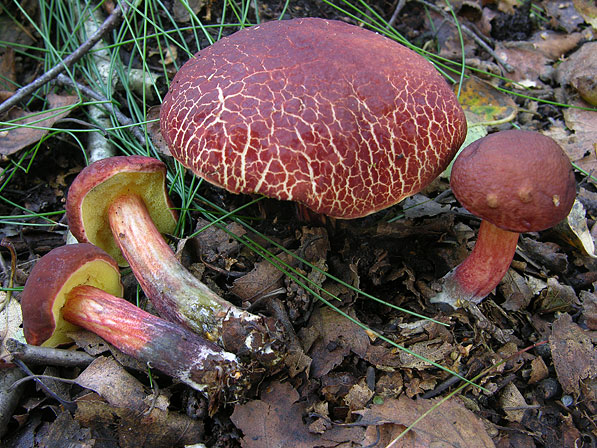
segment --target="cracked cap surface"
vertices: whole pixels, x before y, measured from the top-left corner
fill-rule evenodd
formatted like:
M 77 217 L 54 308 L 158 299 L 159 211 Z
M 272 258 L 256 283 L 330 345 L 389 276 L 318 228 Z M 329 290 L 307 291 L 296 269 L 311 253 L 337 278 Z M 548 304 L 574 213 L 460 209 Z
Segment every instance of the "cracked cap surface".
M 445 81 L 425 59 L 398 43 L 373 32 L 337 21 L 309 18 L 270 22 L 244 29 L 202 50 L 184 65 L 175 77 L 161 107 L 160 117 L 162 133 L 174 157 L 199 176 L 234 193 L 258 193 L 269 197 L 300 202 L 316 212 L 339 218 L 358 218 L 388 207 L 421 190 L 446 167 L 466 137 L 466 120 L 455 96 Z

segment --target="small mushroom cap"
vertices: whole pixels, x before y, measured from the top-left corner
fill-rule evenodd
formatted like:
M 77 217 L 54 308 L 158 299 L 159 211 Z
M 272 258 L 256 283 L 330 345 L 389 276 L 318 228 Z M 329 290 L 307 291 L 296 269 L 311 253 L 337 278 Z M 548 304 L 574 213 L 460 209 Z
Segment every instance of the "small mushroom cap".
M 574 175 L 569 159 L 558 144 L 551 138 L 533 131 L 509 130 L 491 134 L 472 143 L 463 150 L 454 162 L 451 175 L 451 187 L 456 197 L 462 205 L 472 213 L 503 229 L 515 232 L 539 231 L 552 227 L 567 216 L 574 202 L 576 194 L 576 187 Z
M 91 244 L 83 243 L 58 247 L 49 252 L 38 261 L 33 268 L 27 280 L 22 294 L 21 303 L 23 315 L 23 327 L 25 338 L 29 344 L 52 347 L 72 341 L 66 334 L 78 328 L 62 319 L 61 309 L 65 302 L 67 293 L 76 286 L 85 285 L 95 286 L 115 296 L 122 297 L 123 291 L 118 265 L 105 251 Z
M 465 138 L 467 120 L 453 92 L 431 64 L 419 55 L 394 41 L 370 31 L 338 21 L 305 18 L 270 22 L 241 30 L 202 50 L 179 70 L 161 107 L 160 116 L 162 133 L 174 157 L 199 176 L 234 193 L 258 193 L 269 197 L 300 202 L 315 212 L 338 218 L 358 218 L 388 207 L 421 190 L 446 167 Z
M 167 192 L 166 185 L 166 167 L 163 162 L 153 158 L 135 155 L 131 156 L 117 156 L 99 160 L 84 168 L 74 180 L 69 190 L 66 205 L 66 210 L 69 226 L 72 233 L 79 242 L 89 242 L 102 248 L 122 266 L 127 266 L 127 262 L 122 255 L 112 234 L 108 218 L 108 209 L 115 198 L 124 194 L 137 194 L 142 198 L 154 223 L 161 233 L 173 233 L 177 223 L 177 214 Z

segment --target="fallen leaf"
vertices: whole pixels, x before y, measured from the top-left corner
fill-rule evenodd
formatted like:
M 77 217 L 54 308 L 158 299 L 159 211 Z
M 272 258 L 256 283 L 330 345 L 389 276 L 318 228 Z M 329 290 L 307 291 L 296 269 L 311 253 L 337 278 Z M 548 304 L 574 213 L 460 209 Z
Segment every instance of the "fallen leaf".
M 52 127 L 54 123 L 70 114 L 73 110 L 72 105 L 76 104 L 79 100 L 78 96 L 60 95 L 51 93 L 47 95 L 48 109 L 41 112 L 29 113 L 13 109 L 9 118 L 10 123 L 5 124 L 0 131 L 0 155 L 5 156 L 15 153 L 24 148 L 37 142 L 49 132 L 47 129 Z
M 577 199 L 574 203 L 572 208 L 566 219 L 558 224 L 553 230 L 558 232 L 558 236 L 562 238 L 569 244 L 581 250 L 590 257 L 597 258 L 595 251 L 595 246 L 593 238 L 587 224 L 587 218 L 585 209 L 581 202 Z M 567 271 L 564 269 L 559 272 Z
M 477 121 L 491 121 L 504 119 L 515 114 L 518 108 L 512 97 L 495 89 L 493 85 L 476 77 L 471 76 L 463 82 L 459 99 L 464 111 L 475 115 Z
M 103 398 L 110 404 L 114 406 L 140 410 L 145 409 L 145 405 L 144 400 L 147 395 L 142 384 L 113 359 L 109 357 L 98 357 L 77 377 L 76 383 L 85 388 L 94 391 Z
M 597 30 L 597 6 L 593 0 L 573 0 L 574 7 L 581 15 L 585 21 L 593 27 L 593 29 Z
M 252 270 L 243 276 L 236 279 L 229 291 L 238 297 L 244 302 L 252 302 L 271 291 L 280 287 L 283 285 L 283 281 L 284 272 L 267 260 L 263 260 L 255 264 Z M 296 259 L 290 255 L 285 253 L 281 253 L 276 256 L 283 262 L 293 266 Z
M 591 330 L 597 330 L 597 296 L 589 291 L 580 291 L 579 295 L 580 297 L 583 309 L 582 315 L 588 328 Z
M 452 398 L 436 408 L 416 425 L 409 436 L 392 445 L 393 448 L 406 447 L 447 447 L 472 448 L 495 447 L 494 443 L 487 433 L 482 421 L 462 405 L 458 399 Z M 434 399 L 428 400 L 423 399 L 414 400 L 402 395 L 399 399 L 386 399 L 383 404 L 373 404 L 369 409 L 354 412 L 362 417 L 358 422 L 368 426 L 365 439 L 362 443 L 366 446 L 388 446 L 391 441 L 407 427 L 439 401 Z M 377 434 L 380 429 L 382 434 Z
M 506 299 L 501 306 L 505 309 L 511 311 L 518 311 L 527 307 L 534 296 L 534 292 L 529 286 L 525 278 L 513 269 L 509 269 L 498 287 L 501 293 Z
M 430 361 L 437 362 L 443 360 L 453 349 L 452 345 L 447 342 L 440 339 L 440 337 L 432 340 L 419 342 L 408 346 L 409 350 L 415 354 L 423 357 Z M 426 361 L 409 353 L 400 350 L 399 354 L 400 362 L 400 366 L 406 368 L 424 369 L 432 367 L 434 366 Z
M 541 356 L 536 356 L 531 362 L 531 371 L 530 376 L 528 382 L 530 384 L 535 384 L 549 376 L 549 371 L 547 366 Z
M 311 375 L 315 378 L 319 378 L 328 373 L 343 361 L 346 355 L 352 352 L 361 358 L 365 356 L 370 343 L 367 333 L 358 325 L 328 307 L 319 306 L 315 308 L 306 328 L 301 329 L 299 335 L 308 354 L 312 358 L 311 369 Z
M 587 42 L 576 51 L 569 56 L 566 60 L 559 65 L 556 71 L 556 80 L 562 85 L 569 85 L 576 89 L 582 98 L 588 103 L 594 106 L 597 105 L 597 42 Z
M 580 305 L 578 298 L 573 288 L 567 285 L 560 284 L 554 277 L 549 277 L 547 283 L 547 288 L 541 291 L 540 296 L 536 302 L 537 312 L 541 314 L 552 313 L 558 311 L 563 312 L 568 310 L 573 307 Z
M 506 419 L 512 422 L 522 422 L 527 404 L 521 392 L 511 381 L 501 390 L 499 397 L 499 404 L 505 413 Z
M 68 447 L 87 448 L 93 448 L 96 444 L 93 436 L 89 428 L 82 428 L 80 424 L 74 419 L 68 411 L 62 411 L 51 424 L 49 424 L 47 429 L 40 438 L 37 446 L 46 447 L 56 446 L 57 441 L 60 441 L 60 446 Z
M 5 344 L 6 340 L 10 338 L 23 342 L 25 342 L 22 328 L 21 329 L 22 317 L 21 307 L 19 303 L 16 299 L 12 298 L 8 301 L 9 295 L 4 291 L 0 291 L 0 370 L 2 367 L 5 359 L 10 359 L 10 355 L 6 349 Z
M 588 381 L 597 379 L 597 351 L 592 343 L 590 335 L 573 322 L 570 314 L 564 313 L 552 324 L 552 333 L 549 339 L 554 366 L 560 383 L 565 393 L 578 397 L 580 392 L 580 384 Z
M 288 383 L 275 382 L 268 386 L 261 395 L 261 399 L 252 401 L 242 405 L 236 405 L 231 418 L 232 422 L 243 432 L 242 448 L 304 448 L 336 446 L 338 442 L 326 440 L 320 435 L 313 434 L 303 422 L 303 414 L 306 408 L 306 404 L 298 401 L 300 394 Z
M 77 401 L 76 420 L 82 425 L 94 428 L 104 428 L 110 425 L 117 428 L 119 446 L 123 448 L 131 448 L 146 447 L 151 448 L 179 446 L 199 442 L 203 437 L 203 422 L 184 415 L 168 411 L 169 401 L 163 393 L 157 396 L 146 393 L 143 385 L 111 357 L 99 357 L 75 379 L 79 385 L 95 392 L 82 396 Z

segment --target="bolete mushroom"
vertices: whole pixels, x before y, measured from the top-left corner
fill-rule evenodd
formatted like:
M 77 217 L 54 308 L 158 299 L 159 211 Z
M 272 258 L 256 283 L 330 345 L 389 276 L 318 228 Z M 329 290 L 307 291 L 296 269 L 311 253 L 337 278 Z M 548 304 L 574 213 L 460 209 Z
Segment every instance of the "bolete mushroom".
M 466 137 L 466 119 L 456 97 L 432 65 L 421 56 L 392 40 L 370 31 L 338 21 L 310 18 L 268 22 L 239 31 L 202 50 L 182 66 L 174 78 L 160 110 L 161 131 L 174 157 L 199 176 L 234 193 L 256 193 L 283 200 L 296 201 L 320 214 L 345 219 L 365 216 L 392 205 L 424 188 L 446 167 Z
M 83 243 L 55 248 L 39 260 L 31 271 L 22 294 L 23 328 L 26 341 L 31 344 L 53 347 L 72 341 L 69 336 L 69 332 L 84 328 L 98 335 L 125 353 L 208 395 L 221 395 L 223 384 L 238 386 L 244 381 L 243 370 L 236 357 L 180 325 L 164 320 L 144 311 L 118 296 L 122 295 L 122 287 L 118 265 L 105 251 L 91 244 Z
M 224 347 L 235 353 L 243 351 L 265 363 L 279 359 L 278 350 L 272 350 L 272 345 L 282 345 L 268 336 L 268 330 L 262 318 L 239 308 L 217 295 L 182 266 L 161 234 L 172 232 L 176 225 L 176 215 L 166 191 L 165 180 L 166 167 L 160 160 L 141 156 L 119 156 L 97 161 L 82 170 L 72 183 L 68 193 L 66 208 L 68 221 L 72 232 L 79 242 L 90 242 L 109 252 L 114 258 L 122 260 L 120 264 L 128 263 L 143 290 L 161 316 L 170 321 L 180 323 L 213 341 L 219 340 Z
M 476 243 L 472 252 L 464 261 L 444 277 L 441 292 L 430 300 L 435 303 L 446 303 L 456 307 L 468 302 L 478 303 L 498 285 L 510 266 L 516 249 L 519 233 L 544 230 L 555 225 L 566 217 L 571 209 L 576 195 L 574 175 L 570 161 L 559 145 L 551 138 L 532 131 L 510 130 L 491 134 L 472 143 L 461 152 L 454 162 L 451 174 L 451 188 L 458 201 L 468 210 L 482 219 Z
M 102 248 L 122 266 L 126 266 L 127 262 L 113 236 L 109 222 L 110 208 L 119 200 L 129 197 L 139 198 L 143 203 L 142 208 L 146 210 L 159 233 L 170 234 L 175 231 L 177 223 L 177 213 L 166 191 L 166 165 L 157 159 L 143 156 L 131 155 L 133 156 L 119 156 L 102 159 L 85 167 L 74 180 L 68 192 L 66 207 L 69 226 L 72 233 L 79 242 L 89 242 Z

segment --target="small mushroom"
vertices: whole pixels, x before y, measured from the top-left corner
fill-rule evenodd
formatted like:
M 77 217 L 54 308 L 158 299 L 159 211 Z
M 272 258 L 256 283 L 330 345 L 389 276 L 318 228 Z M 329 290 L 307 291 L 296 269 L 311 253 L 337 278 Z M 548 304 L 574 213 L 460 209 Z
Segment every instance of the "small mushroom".
M 132 155 L 134 156 L 119 156 L 102 159 L 84 168 L 74 180 L 68 192 L 66 207 L 69 226 L 72 233 L 79 242 L 89 242 L 102 248 L 122 266 L 128 266 L 113 236 L 109 223 L 110 208 L 119 198 L 134 197 L 141 199 L 158 232 L 166 234 L 174 232 L 177 224 L 177 214 L 166 190 L 166 166 L 160 161 L 154 158 Z
M 82 243 L 55 248 L 39 260 L 31 271 L 22 294 L 23 328 L 26 340 L 29 344 L 53 347 L 70 342 L 69 332 L 84 328 L 98 335 L 125 353 L 212 397 L 222 393 L 223 384 L 240 385 L 244 379 L 241 367 L 235 355 L 226 352 L 180 325 L 166 321 L 144 311 L 118 296 L 123 292 L 118 265 L 104 250 L 90 244 Z
M 273 21 L 239 31 L 202 50 L 182 66 L 174 78 L 160 110 L 161 130 L 173 156 L 199 176 L 234 193 L 256 193 L 279 199 L 299 202 L 319 214 L 345 219 L 361 217 L 388 207 L 421 190 L 442 172 L 464 140 L 466 132 L 465 116 L 453 92 L 431 64 L 421 56 L 394 41 L 371 31 L 339 21 L 310 18 Z
M 510 266 L 516 249 L 519 233 L 544 230 L 555 225 L 566 217 L 571 209 L 576 195 L 574 175 L 570 161 L 559 145 L 551 138 L 532 131 L 510 130 L 491 134 L 472 143 L 463 150 L 454 162 L 451 174 L 451 185 L 454 195 L 465 208 L 482 219 L 475 247 L 467 259 L 447 274 L 443 279 L 442 291 L 430 300 L 434 303 L 446 303 L 456 307 L 468 302 L 478 303 L 498 285 Z
M 142 156 L 120 156 L 96 161 L 81 171 L 69 189 L 66 207 L 68 221 L 72 232 L 79 242 L 87 242 L 97 245 L 119 260 L 121 265 L 128 263 L 143 290 L 161 316 L 168 320 L 182 324 L 213 341 L 219 340 L 223 345 L 236 353 L 241 349 L 252 353 L 253 357 L 262 357 L 263 363 L 267 359 L 278 359 L 278 352 L 271 350 L 271 343 L 279 344 L 267 335 L 268 331 L 262 318 L 238 308 L 213 292 L 182 266 L 161 234 L 173 232 L 176 225 L 176 215 L 166 191 L 165 181 L 166 167 L 160 160 Z

